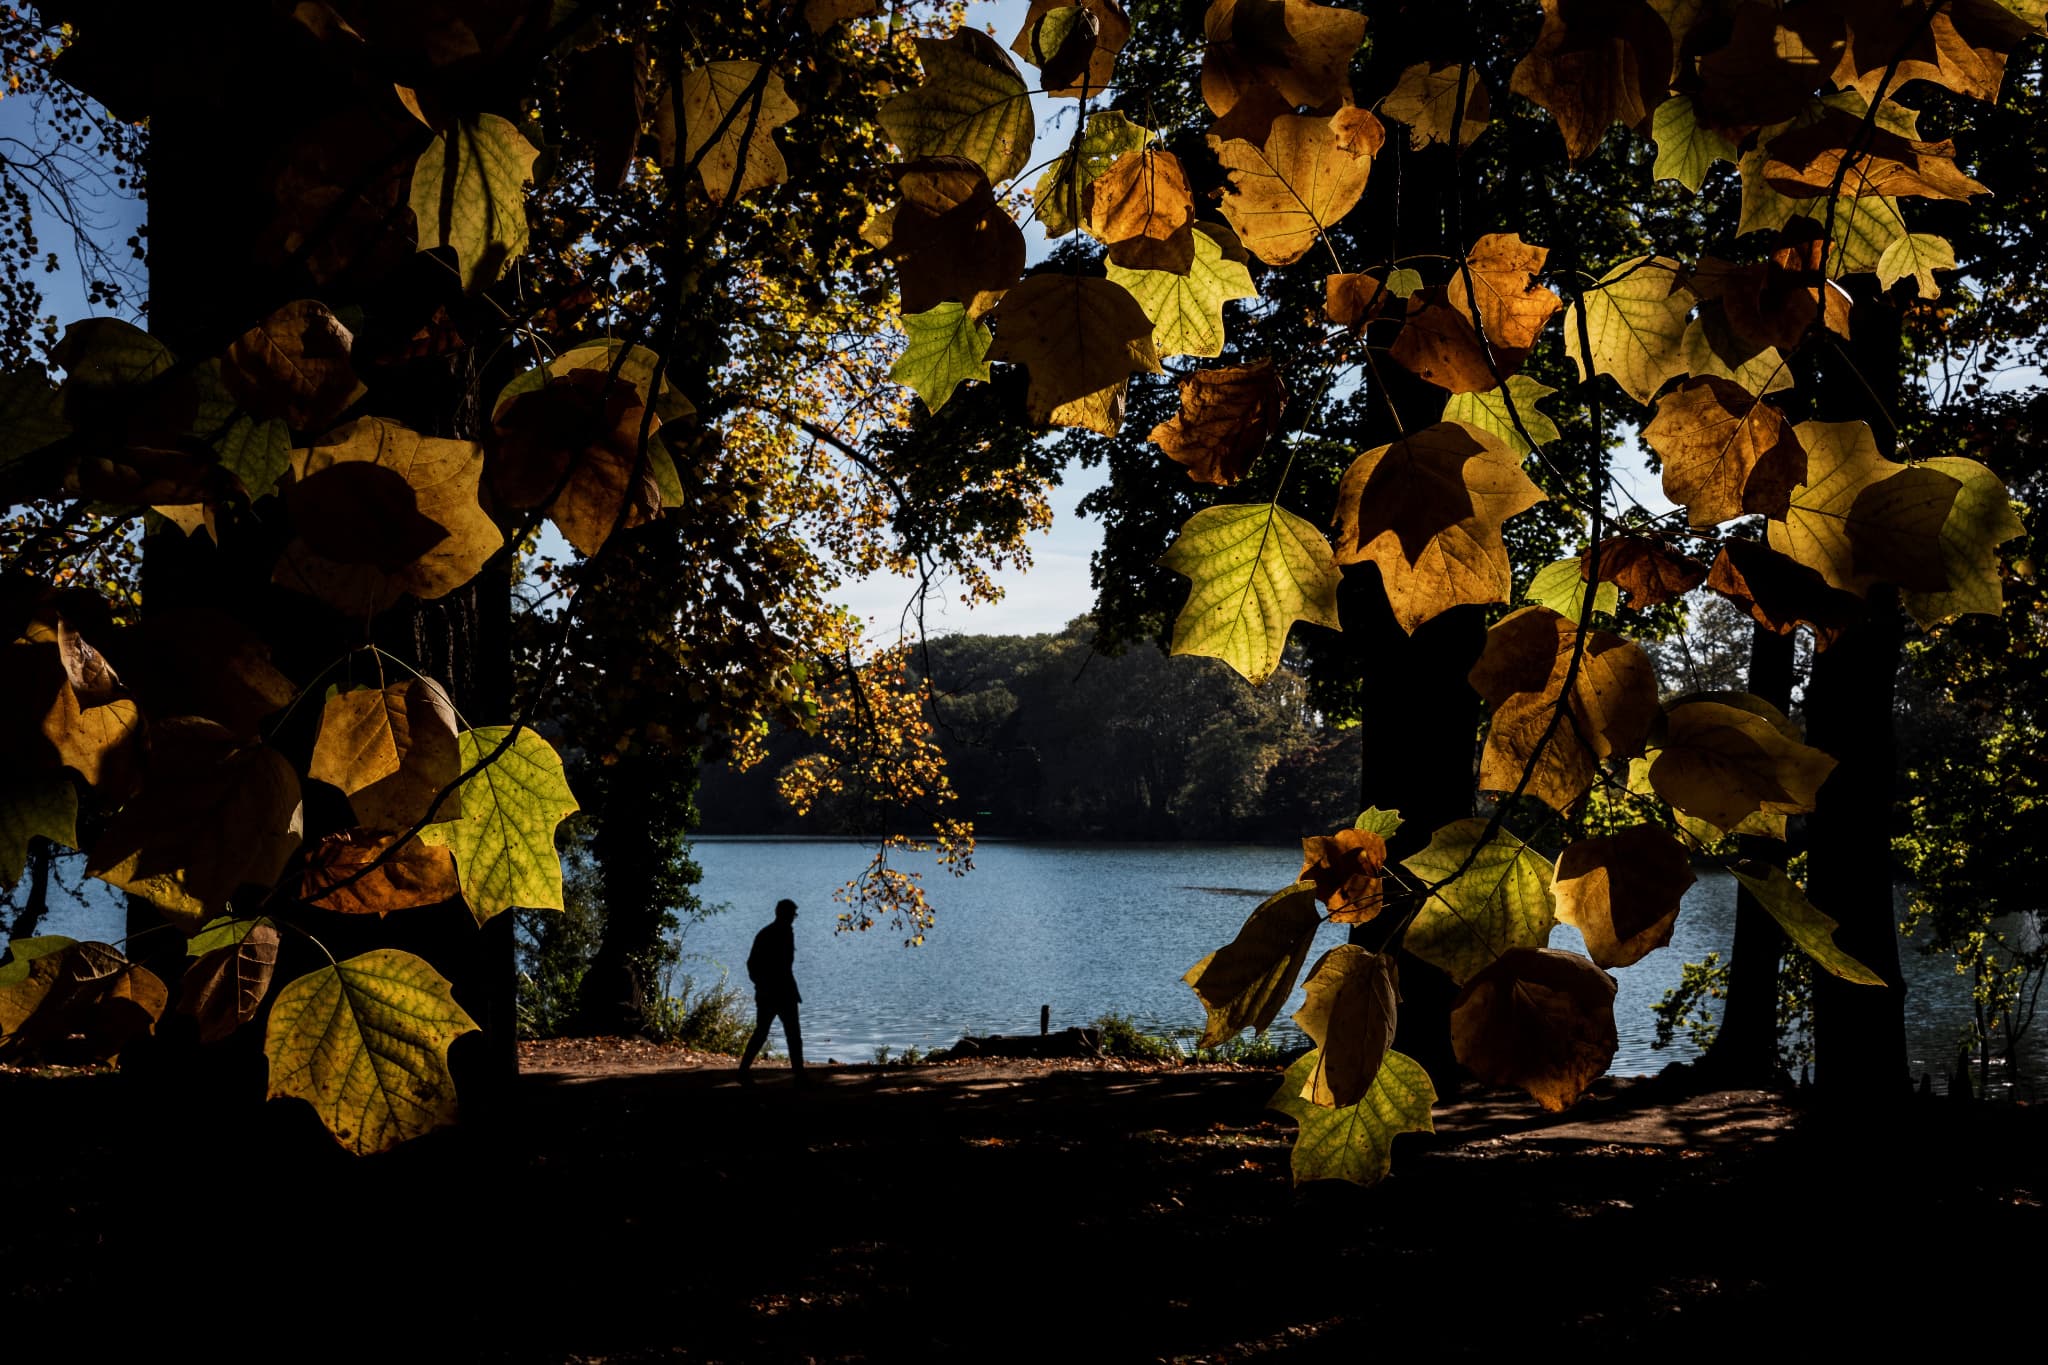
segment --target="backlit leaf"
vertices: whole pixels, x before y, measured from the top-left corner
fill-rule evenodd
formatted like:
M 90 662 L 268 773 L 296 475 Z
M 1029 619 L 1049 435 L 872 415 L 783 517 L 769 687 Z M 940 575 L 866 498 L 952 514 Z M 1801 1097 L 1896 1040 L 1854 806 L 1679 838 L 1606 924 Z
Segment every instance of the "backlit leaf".
M 464 894 L 452 852 L 448 847 L 367 829 L 344 830 L 321 839 L 307 854 L 302 874 L 301 899 L 320 908 L 344 914 L 383 914 L 445 903 Z
M 495 283 L 526 250 L 528 235 L 524 191 L 539 153 L 512 123 L 497 115 L 485 113 L 461 116 L 433 139 L 414 167 L 410 204 L 418 224 L 420 249 L 452 248 L 463 289 L 471 293 Z
M 1205 44 L 1200 89 L 1212 112 L 1222 116 L 1251 92 L 1270 85 L 1289 106 L 1321 106 L 1348 89 L 1349 67 L 1363 40 L 1367 20 L 1362 13 L 1306 0 L 1212 0 L 1204 16 Z
M 1699 122 L 1690 96 L 1676 95 L 1658 105 L 1654 113 L 1652 134 L 1658 149 L 1653 171 L 1655 178 L 1674 180 L 1696 193 L 1702 188 L 1706 174 L 1714 161 L 1719 160 L 1734 164 L 1739 156 L 1736 144 L 1718 131 Z
M 179 990 L 178 1012 L 196 1019 L 202 1042 L 218 1041 L 255 1017 L 272 981 L 281 940 L 276 928 L 257 921 L 237 943 L 214 948 L 198 956 L 185 973 Z
M 1643 824 L 1603 837 L 1582 839 L 1568 845 L 1558 857 L 1553 882 L 1558 920 L 1579 929 L 1591 959 L 1603 968 L 1626 967 L 1668 943 L 1685 893 L 1696 881 L 1686 849 L 1658 826 Z
M 1317 898 L 1328 907 L 1332 923 L 1365 923 L 1376 917 L 1382 908 L 1381 873 L 1387 854 L 1385 836 L 1374 829 L 1355 826 L 1328 836 L 1311 836 L 1302 840 L 1304 862 L 1298 878 L 1314 885 Z M 1397 816 L 1391 822 L 1398 828 Z
M 1357 1105 L 1340 1109 L 1324 1108 L 1301 1098 L 1301 1092 L 1321 1060 L 1313 1050 L 1291 1065 L 1267 1106 L 1294 1118 L 1299 1126 L 1290 1164 L 1295 1185 L 1322 1179 L 1343 1179 L 1363 1186 L 1377 1183 L 1390 1169 L 1393 1139 L 1403 1132 L 1434 1132 L 1431 1111 L 1437 1096 L 1423 1066 L 1399 1052 L 1388 1051 L 1366 1095 Z
M 1184 171 L 1177 157 L 1153 145 L 1124 153 L 1089 184 L 1086 200 L 1088 232 L 1112 247 L 1111 256 L 1120 264 L 1149 265 L 1154 263 L 1124 254 L 1121 248 L 1147 242 L 1157 245 L 1185 234 L 1194 217 L 1193 197 Z
M 1027 164 L 1034 137 L 1034 121 L 1026 85 L 1013 62 L 991 37 L 968 26 L 946 39 L 916 38 L 915 43 L 926 76 L 921 84 L 896 93 L 880 110 L 880 123 L 908 159 L 939 155 L 962 156 L 980 165 L 994 184 L 1014 177 Z
M 1249 250 L 1269 265 L 1288 265 L 1306 255 L 1322 232 L 1345 216 L 1362 196 L 1375 154 L 1384 139 L 1384 131 L 1370 112 L 1352 107 L 1327 117 L 1286 114 L 1275 118 L 1261 145 L 1239 138 L 1214 146 L 1219 161 L 1230 174 L 1229 188 L 1221 202 L 1224 215 Z
M 1445 406 L 1441 419 L 1473 426 L 1492 435 L 1517 456 L 1527 456 L 1535 449 L 1516 426 L 1516 418 L 1539 445 L 1560 440 L 1559 428 L 1536 405 L 1557 390 L 1522 375 L 1510 375 L 1503 391 L 1498 387 L 1479 392 L 1453 394 Z
M 1378 834 L 1383 839 L 1391 839 L 1404 822 L 1398 810 L 1384 810 L 1371 806 L 1356 817 L 1353 828 Z
M 1118 0 L 1033 0 L 1010 51 L 1040 67 L 1043 87 L 1049 96 L 1096 97 L 1112 85 L 1116 57 L 1131 35 L 1131 22 Z M 1046 20 L 1067 7 L 1085 13 L 1095 24 L 1085 43 L 1071 37 L 1063 40 L 1048 36 Z M 1067 53 L 1066 43 L 1074 43 L 1085 48 L 1078 63 Z
M 890 371 L 891 380 L 914 389 L 932 412 L 940 410 L 960 383 L 970 380 L 988 381 L 991 372 L 988 357 L 993 338 L 987 328 L 958 302 L 944 302 L 924 312 L 903 314 L 901 321 L 908 338 L 908 345 Z
M 1863 602 L 1854 595 L 1833 587 L 1816 571 L 1761 543 L 1731 539 L 1724 542 L 1705 583 L 1776 634 L 1791 635 L 1802 623 L 1812 628 L 1816 649 L 1825 649 L 1863 613 Z
M 1466 818 L 1437 829 L 1428 847 L 1404 860 L 1403 867 L 1427 883 L 1438 883 L 1405 935 L 1404 947 L 1463 984 L 1509 948 L 1546 945 L 1554 922 L 1551 860 L 1502 827 L 1464 866 L 1486 830 L 1486 820 Z
M 1803 422 L 1795 435 L 1808 452 L 1808 476 L 1792 493 L 1785 518 L 1767 523 L 1768 545 L 1819 572 L 1831 586 L 1863 596 L 1874 581 L 1885 580 L 1918 591 L 1941 592 L 1949 589 L 1942 531 L 1963 487 L 1958 479 L 1929 466 L 1906 467 L 1882 457 L 1869 425 L 1859 422 Z
M 1839 948 L 1832 938 L 1839 923 L 1813 905 L 1799 885 L 1791 880 L 1783 868 L 1747 861 L 1735 868 L 1735 875 L 1785 931 L 1790 940 L 1827 972 L 1856 984 L 1883 986 L 1885 981 L 1878 974 Z
M 1618 265 L 1581 294 L 1564 319 L 1566 349 L 1583 381 L 1593 372 L 1608 374 L 1634 401 L 1647 406 L 1666 380 L 1687 370 L 1682 343 L 1694 297 L 1682 282 L 1677 261 L 1662 257 L 1641 257 Z M 1583 307 L 1592 352 L 1590 363 L 1581 350 L 1578 310 Z
M 441 686 L 430 679 L 414 678 L 388 687 L 335 693 L 324 705 L 307 776 L 333 785 L 348 796 L 358 824 L 385 829 L 402 829 L 429 815 L 429 806 L 461 773 L 454 708 Z M 431 814 L 435 821 L 451 820 L 462 814 L 460 792 L 451 792 Z
M 989 358 L 1025 365 L 1030 372 L 1029 411 L 1034 424 L 1085 426 L 1113 436 L 1122 419 L 1122 387 L 1132 372 L 1158 372 L 1161 366 L 1151 338 L 1153 325 L 1135 299 L 1120 286 L 1104 279 L 1070 275 L 1035 275 L 1011 290 L 993 312 L 995 336 Z
M 698 179 L 714 204 L 783 182 L 789 172 L 772 134 L 799 113 L 779 75 L 769 72 L 764 77 L 759 62 L 733 60 L 716 62 L 681 73 L 681 146 L 663 152 L 672 166 L 696 162 Z M 658 117 L 665 123 L 675 118 L 667 94 Z
M 1362 1102 L 1387 1055 L 1394 1031 L 1399 994 L 1393 954 L 1370 952 L 1354 944 L 1341 944 L 1321 957 L 1304 983 L 1305 1002 L 1292 1018 L 1316 1044 L 1317 1062 L 1300 1092 L 1301 1098 L 1324 1108 L 1343 1108 Z
M 1866 126 L 1861 116 L 1836 107 L 1810 123 L 1776 134 L 1763 145 L 1767 158 L 1764 173 L 1772 188 L 1793 198 L 1825 197 L 1840 173 L 1842 196 L 1894 198 L 1916 196 L 1961 200 L 1989 191 L 1957 168 L 1953 141 L 1921 141 L 1880 126 Z M 1845 174 L 1840 171 L 1845 160 L 1850 164 Z M 1850 148 L 1858 149 L 1851 160 Z
M 1640 128 L 1663 95 L 1672 65 L 1672 34 L 1656 11 L 1640 0 L 1602 0 L 1598 3 L 1572 5 L 1566 0 L 1543 0 L 1544 22 L 1534 47 L 1516 64 L 1510 88 L 1549 111 L 1563 135 L 1570 160 L 1583 161 L 1598 148 L 1609 126 L 1616 122 Z
M 228 346 L 221 373 L 225 386 L 239 404 L 258 419 L 282 418 L 292 430 L 325 429 L 366 390 L 350 364 L 353 336 L 319 300 L 294 301 L 279 308 Z
M 1548 608 L 1574 624 L 1580 623 L 1587 587 L 1580 558 L 1569 558 L 1553 562 L 1536 572 L 1525 595 L 1526 601 Z M 1613 582 L 1602 582 L 1595 595 L 1594 609 L 1596 613 L 1612 614 L 1618 605 L 1619 593 Z
M 1459 146 L 1468 146 L 1485 130 L 1489 119 L 1489 96 L 1477 71 L 1457 63 L 1433 69 L 1426 61 L 1403 68 L 1395 87 L 1379 106 L 1382 115 L 1410 126 L 1412 143 L 1417 149 L 1435 143 L 1450 144 L 1456 123 Z M 1458 118 L 1460 75 L 1464 74 L 1465 96 L 1462 119 Z
M 460 737 L 461 768 L 467 771 L 488 755 L 497 755 L 461 785 L 462 816 L 460 820 L 428 826 L 418 837 L 426 843 L 447 846 L 454 853 L 464 896 L 479 924 L 512 907 L 563 909 L 561 861 L 555 847 L 555 829 L 562 819 L 580 808 L 567 783 L 558 753 L 532 729 L 521 729 L 503 753 L 497 753 L 511 729 L 499 726 L 466 730 Z
M 12 888 L 24 875 L 30 841 L 38 835 L 66 848 L 76 848 L 77 791 L 71 778 L 61 771 L 43 773 L 15 772 L 0 780 L 0 887 Z
M 1248 1027 L 1264 1032 L 1290 995 L 1320 923 L 1312 884 L 1300 882 L 1278 891 L 1255 908 L 1231 943 L 1198 961 L 1183 977 L 1207 1010 L 1207 1023 L 1198 1045 L 1207 1048 L 1219 1046 Z
M 1091 115 L 1078 146 L 1069 145 L 1043 174 L 1033 190 L 1034 213 L 1048 237 L 1058 237 L 1079 228 L 1086 216 L 1086 192 L 1093 180 L 1125 153 L 1144 147 L 1151 135 L 1146 129 L 1130 122 L 1122 111 L 1108 110 Z
M 902 199 L 895 211 L 884 252 L 897 266 L 902 308 L 909 313 L 926 312 L 941 302 L 960 302 L 978 318 L 1022 277 L 1027 251 L 1021 230 L 996 199 L 986 175 L 976 163 L 957 156 L 921 158 L 892 167 Z
M 564 537 L 585 558 L 595 555 L 615 531 L 640 526 L 660 514 L 664 497 L 654 455 L 660 420 L 646 411 L 636 387 L 599 369 L 578 369 L 548 380 L 543 386 L 501 402 L 493 418 L 486 474 L 498 506 L 516 510 L 542 508 Z
M 115 1059 L 129 1043 L 153 1032 L 169 999 L 163 981 L 107 944 L 50 936 L 10 942 L 8 963 L 0 968 L 0 1063 L 42 1059 L 69 1063 Z
M 1901 237 L 1886 248 L 1878 261 L 1876 270 L 1881 288 L 1889 289 L 1900 280 L 1909 276 L 1915 279 L 1919 298 L 1927 300 L 1939 299 L 1941 288 L 1933 273 L 1936 269 L 1953 270 L 1958 267 L 1953 248 L 1947 239 L 1933 234 L 1911 233 Z
M 1189 476 L 1198 482 L 1227 485 L 1241 479 L 1279 425 L 1286 392 L 1270 359 L 1252 364 L 1197 371 L 1181 385 L 1181 408 L 1175 417 L 1156 426 L 1148 438 L 1172 459 L 1188 468 Z
M 1961 486 L 1939 533 L 1942 560 L 1949 587 L 1941 592 L 1904 591 L 1901 601 L 1923 630 L 1971 613 L 1998 616 L 2004 605 L 1998 546 L 2027 532 L 2001 479 L 1988 467 L 1964 457 L 1938 456 L 1925 461 L 1924 468 L 1955 480 Z
M 1605 583 L 1613 584 L 1628 594 L 1632 609 L 1647 610 L 1684 596 L 1706 579 L 1709 567 L 1675 551 L 1662 541 L 1644 536 L 1627 535 L 1605 538 L 1599 545 L 1598 576 Z M 1592 546 L 1579 557 L 1583 572 L 1592 565 Z
M 478 1027 L 454 1000 L 448 982 L 423 959 L 401 950 L 376 949 L 302 976 L 281 988 L 272 1006 L 264 1046 L 270 1069 L 269 1095 L 303 1098 L 342 1147 L 360 1156 L 379 1152 L 456 1120 L 456 1096 L 446 1057 L 451 1042 Z
M 1729 380 L 1711 376 L 1690 379 L 1658 400 L 1655 415 L 1642 434 L 1663 462 L 1663 486 L 1666 496 L 1686 507 L 1691 526 L 1709 528 L 1748 512 L 1783 517 L 1789 506 L 1792 491 L 1807 477 L 1807 452 L 1781 411 Z
M 1278 669 L 1289 630 L 1296 619 L 1340 630 L 1336 593 L 1341 574 L 1327 540 L 1309 523 L 1274 503 L 1210 507 L 1190 518 L 1159 564 L 1191 579 L 1191 592 L 1175 623 L 1171 653 L 1205 655 L 1222 659 L 1256 686 Z
M 1221 356 L 1225 337 L 1223 310 L 1227 300 L 1258 298 L 1246 264 L 1226 257 L 1212 225 L 1197 223 L 1192 230 L 1193 258 L 1188 272 L 1125 268 L 1110 260 L 1106 266 L 1107 278 L 1128 290 L 1154 325 L 1153 344 L 1161 358 L 1174 355 Z
M 1569 952 L 1533 947 L 1512 948 L 1467 983 L 1451 1007 L 1451 1036 L 1456 1059 L 1487 1084 L 1519 1086 L 1553 1113 L 1571 1106 L 1609 1067 L 1619 1042 L 1613 1017 L 1614 979 L 1586 958 Z
M 1648 772 L 1655 793 L 1676 808 L 1724 830 L 1731 830 L 1753 813 L 1796 814 L 1813 810 L 1818 790 L 1838 764 L 1834 757 L 1800 742 L 1782 716 L 1760 700 L 1745 697 L 1742 707 L 1717 700 L 1683 700 L 1669 707 L 1663 744 Z

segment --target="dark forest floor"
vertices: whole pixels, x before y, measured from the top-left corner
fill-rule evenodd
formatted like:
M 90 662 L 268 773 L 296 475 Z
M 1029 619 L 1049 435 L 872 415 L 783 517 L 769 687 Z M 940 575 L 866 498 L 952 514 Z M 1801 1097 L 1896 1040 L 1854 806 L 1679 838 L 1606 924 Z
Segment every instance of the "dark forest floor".
M 2037 1353 L 2048 1320 L 2048 1108 L 1918 1106 L 1878 1123 L 1832 1124 L 1764 1091 L 1685 1095 L 1681 1080 L 1608 1084 L 1563 1117 L 1504 1094 L 1461 1099 L 1439 1110 L 1437 1135 L 1400 1138 L 1392 1178 L 1373 1190 L 1289 1185 L 1289 1123 L 1261 1110 L 1276 1072 L 1008 1062 L 914 1068 L 824 1067 L 803 1091 L 773 1069 L 750 1091 L 736 1086 L 729 1060 L 602 1044 L 535 1048 L 505 1110 L 373 1161 L 349 1160 L 316 1134 L 303 1106 L 279 1102 L 236 1122 L 142 1098 L 143 1083 L 120 1075 L 0 1076 L 0 1291 L 6 1360 L 111 1359 L 139 1345 L 205 1360 L 1117 1361 L 1376 1360 L 1389 1349 L 1469 1357 L 1622 1347 L 1775 1359 L 1797 1348 L 1975 1351 L 2009 1340 Z

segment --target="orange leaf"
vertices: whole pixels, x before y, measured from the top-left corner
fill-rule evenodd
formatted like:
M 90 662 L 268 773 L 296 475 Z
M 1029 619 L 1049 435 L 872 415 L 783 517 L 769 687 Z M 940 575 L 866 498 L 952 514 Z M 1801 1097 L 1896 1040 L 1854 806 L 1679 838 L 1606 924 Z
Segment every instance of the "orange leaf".
M 1269 358 L 1248 365 L 1196 371 L 1181 387 L 1181 412 L 1155 427 L 1148 438 L 1177 462 L 1189 467 L 1189 477 L 1198 482 L 1228 486 L 1242 477 L 1272 434 L 1277 431 L 1287 392 Z

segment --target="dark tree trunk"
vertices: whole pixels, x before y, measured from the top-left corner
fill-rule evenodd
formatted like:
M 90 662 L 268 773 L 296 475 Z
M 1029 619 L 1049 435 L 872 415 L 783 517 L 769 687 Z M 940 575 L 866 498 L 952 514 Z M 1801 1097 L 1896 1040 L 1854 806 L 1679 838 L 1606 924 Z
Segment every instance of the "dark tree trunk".
M 1748 889 L 1738 884 L 1736 925 L 1730 963 L 1728 995 L 1721 1026 L 1701 1066 L 1718 1081 L 1731 1086 L 1764 1087 L 1775 1083 L 1779 1075 L 1777 1013 L 1779 970 L 1788 941 L 1781 927 Z M 1754 628 L 1748 678 L 1749 692 L 1789 713 L 1795 664 L 1794 637 L 1776 633 L 1759 624 Z M 1737 840 L 1743 859 L 1783 866 L 1787 850 L 1783 842 L 1747 834 Z
M 665 935 L 686 903 L 697 872 L 686 856 L 687 837 L 695 822 L 696 755 L 653 752 L 633 755 L 607 767 L 600 783 L 593 850 L 599 866 L 604 906 L 603 942 L 584 976 L 574 1028 L 583 1034 L 634 1034 L 646 1027 L 648 1002 L 661 990 L 659 967 L 670 955 Z
M 23 903 L 16 913 L 9 934 L 10 938 L 17 939 L 32 937 L 48 908 L 48 886 L 57 848 L 49 839 L 37 837 L 29 841 L 27 856 L 28 886 Z

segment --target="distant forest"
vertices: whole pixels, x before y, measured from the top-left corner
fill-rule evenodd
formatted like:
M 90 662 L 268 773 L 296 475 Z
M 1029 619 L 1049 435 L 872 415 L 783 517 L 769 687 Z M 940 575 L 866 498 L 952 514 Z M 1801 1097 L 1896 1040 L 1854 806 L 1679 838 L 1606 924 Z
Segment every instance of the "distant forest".
M 1117 656 L 1095 651 L 1093 620 L 1081 616 L 1058 635 L 957 635 L 935 638 L 914 660 L 929 671 L 938 693 L 936 727 L 961 804 L 980 835 L 1073 839 L 1286 841 L 1355 817 L 1360 765 L 1359 732 L 1324 724 L 1309 704 L 1306 683 L 1285 669 L 1257 690 L 1215 659 L 1166 657 L 1153 643 L 1136 643 Z M 805 834 L 859 833 L 849 804 L 823 803 L 806 818 L 796 817 L 776 794 L 775 776 L 807 750 L 804 735 L 779 735 L 764 762 L 743 773 L 714 762 L 705 767 L 698 801 L 704 834 L 766 833 Z

